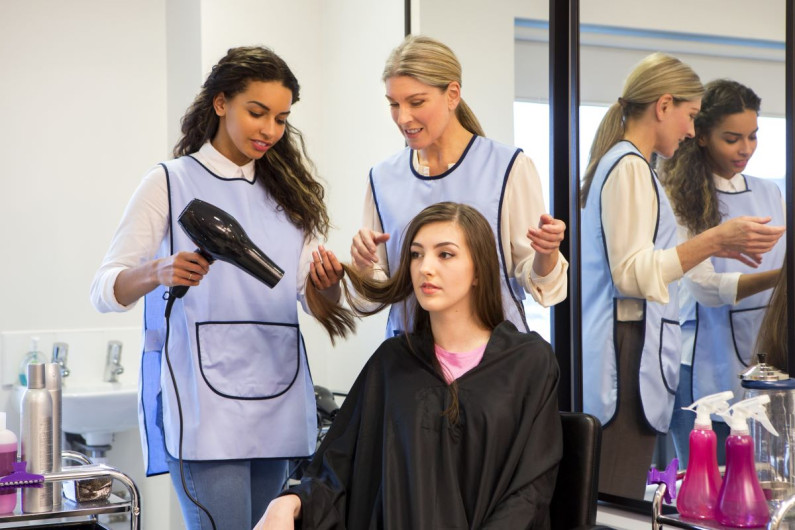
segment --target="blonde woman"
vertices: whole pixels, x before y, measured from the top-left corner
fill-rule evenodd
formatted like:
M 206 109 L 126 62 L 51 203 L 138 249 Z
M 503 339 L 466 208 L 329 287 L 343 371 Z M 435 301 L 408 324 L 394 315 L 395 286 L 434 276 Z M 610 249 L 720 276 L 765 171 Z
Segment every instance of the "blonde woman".
M 784 232 L 784 227 L 765 226 L 769 218 L 741 217 L 730 220 L 677 245 L 676 218 L 651 164 L 654 155 L 670 158 L 683 140 L 694 137 L 694 119 L 700 109 L 703 86 L 692 69 L 675 58 L 656 52 L 640 62 L 626 80 L 622 94 L 606 113 L 594 140 L 582 187 L 582 240 L 583 288 L 583 362 L 584 410 L 598 417 L 604 425 L 600 485 L 600 492 L 641 499 L 657 433 L 667 433 L 678 379 L 681 354 L 677 284 L 684 273 L 711 256 L 753 259 L 770 250 Z
M 546 213 L 538 174 L 532 162 L 521 150 L 486 138 L 475 115 L 462 99 L 462 67 L 451 49 L 439 41 L 423 36 L 409 36 L 388 57 L 382 77 L 392 118 L 406 141 L 408 147 L 372 167 L 365 200 L 363 226 L 352 240 L 351 255 L 354 266 L 381 280 L 397 271 L 403 231 L 413 217 L 426 206 L 441 201 L 454 201 L 472 205 L 486 217 L 496 235 L 502 274 L 501 288 L 506 316 L 521 330 L 527 330 L 522 301 L 527 291 L 540 305 L 549 306 L 565 299 L 567 263 L 558 251 L 565 231 L 565 224 Z M 407 329 L 402 312 L 393 307 L 388 324 L 387 337 Z

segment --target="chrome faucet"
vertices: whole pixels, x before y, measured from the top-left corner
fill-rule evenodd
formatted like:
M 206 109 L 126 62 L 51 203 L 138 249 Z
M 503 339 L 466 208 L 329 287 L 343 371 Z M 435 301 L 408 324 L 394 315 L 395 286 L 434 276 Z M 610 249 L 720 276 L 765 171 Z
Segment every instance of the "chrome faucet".
M 53 345 L 52 358 L 52 362 L 60 365 L 61 377 L 64 378 L 70 375 L 70 371 L 67 366 L 68 356 L 68 344 L 64 342 L 55 342 Z
M 118 341 L 109 341 L 103 380 L 107 382 L 118 382 L 118 376 L 124 372 L 124 369 L 121 363 L 122 342 Z

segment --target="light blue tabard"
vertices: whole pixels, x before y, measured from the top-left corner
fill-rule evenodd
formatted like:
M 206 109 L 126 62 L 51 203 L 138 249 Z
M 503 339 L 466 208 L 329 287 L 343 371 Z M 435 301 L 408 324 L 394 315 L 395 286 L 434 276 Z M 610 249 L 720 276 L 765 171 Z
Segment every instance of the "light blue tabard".
M 212 264 L 208 276 L 173 305 L 167 346 L 182 404 L 183 459 L 192 460 L 305 457 L 313 453 L 316 441 L 316 413 L 313 387 L 298 323 L 296 274 L 305 234 L 291 223 L 257 180 L 223 179 L 213 174 L 192 157 L 183 157 L 163 164 L 167 174 L 171 217 L 168 237 L 164 238 L 158 257 L 195 249 L 195 245 L 176 222 L 184 207 L 195 197 L 215 205 L 234 216 L 257 246 L 286 272 L 281 281 L 272 289 L 231 264 L 219 261 Z M 179 420 L 174 391 L 163 351 L 166 327 L 163 313 L 165 288 L 161 287 L 146 296 L 145 319 L 145 339 L 140 386 L 139 414 L 147 475 L 167 472 L 164 450 L 176 458 L 179 451 Z
M 610 212 L 602 212 L 601 195 L 604 184 L 624 156 L 643 156 L 632 144 L 622 140 L 612 147 L 603 157 L 598 165 L 582 215 L 582 258 L 583 372 L 584 411 L 595 415 L 605 426 L 615 417 L 618 398 L 618 378 L 615 336 L 617 301 L 627 297 L 618 292 L 613 282 L 607 255 L 602 218 Z M 678 382 L 681 351 L 681 338 L 678 318 L 677 281 L 669 285 L 669 304 L 645 301 L 644 324 L 644 345 L 638 374 L 621 374 L 621 377 L 638 377 L 643 410 L 648 424 L 658 432 L 667 432 L 673 408 L 674 395 Z M 654 235 L 654 250 L 670 248 L 676 245 L 676 226 L 674 213 L 653 171 L 649 166 L 649 176 L 656 192 L 657 206 L 657 228 Z M 626 226 L 627 232 L 633 230 L 633 226 Z
M 696 304 L 696 336 L 693 359 L 693 398 L 698 399 L 703 396 L 727 390 L 733 390 L 735 397 L 742 397 L 743 391 L 738 374 L 747 368 L 752 359 L 752 353 L 761 322 L 771 294 L 770 289 L 742 299 L 737 304 L 712 307 Z M 786 222 L 780 191 L 776 183 L 745 175 L 747 190 L 736 193 L 718 192 L 722 222 L 741 215 L 771 217 L 770 226 L 784 226 Z M 772 250 L 764 255 L 760 268 L 752 268 L 737 260 L 726 258 L 710 258 L 717 273 L 729 272 L 752 273 L 775 269 L 782 266 L 786 250 L 786 242 L 782 237 Z
M 506 269 L 500 232 L 500 223 L 504 190 L 515 159 L 521 150 L 482 137 L 474 136 L 458 162 L 443 174 L 432 177 L 425 177 L 416 172 L 411 163 L 413 151 L 407 148 L 373 167 L 370 173 L 370 181 L 377 210 L 383 230 L 392 237 L 385 243 L 389 270 L 397 270 L 406 227 L 419 212 L 428 206 L 443 201 L 449 201 L 467 204 L 477 209 L 491 224 L 497 243 L 501 267 L 503 305 L 506 317 L 520 330 L 528 330 L 523 307 L 524 290 Z M 403 305 L 393 305 L 390 311 L 386 335 L 389 337 L 401 333 L 404 328 Z

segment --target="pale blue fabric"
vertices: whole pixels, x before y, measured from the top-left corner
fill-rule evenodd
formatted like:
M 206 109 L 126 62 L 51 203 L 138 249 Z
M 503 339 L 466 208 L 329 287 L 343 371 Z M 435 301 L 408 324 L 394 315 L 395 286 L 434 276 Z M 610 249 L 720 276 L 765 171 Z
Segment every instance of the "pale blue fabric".
M 419 212 L 430 205 L 444 201 L 464 203 L 476 208 L 492 226 L 497 244 L 502 276 L 501 288 L 506 319 L 511 320 L 518 329 L 528 331 L 522 301 L 525 297 L 523 289 L 506 269 L 500 232 L 500 223 L 503 195 L 508 177 L 516 157 L 522 150 L 475 135 L 457 163 L 445 173 L 431 178 L 417 173 L 411 163 L 413 151 L 408 148 L 379 163 L 371 169 L 370 177 L 374 200 L 383 231 L 391 236 L 386 245 L 388 268 L 392 271 L 397 270 L 406 227 Z M 390 337 L 402 331 L 404 327 L 402 305 L 398 304 L 391 308 L 385 336 Z
M 265 190 L 261 182 L 221 178 L 189 156 L 164 163 L 169 189 L 170 227 L 159 253 L 163 257 L 181 250 L 192 251 L 196 247 L 177 223 L 180 212 L 195 197 L 211 203 L 234 216 L 254 243 L 286 272 L 280 282 L 272 289 L 231 264 L 217 260 L 201 284 L 176 301 L 171 314 L 168 347 L 182 405 L 182 419 L 178 413 L 174 390 L 163 354 L 158 375 L 155 365 L 142 373 L 149 401 L 141 403 L 142 434 L 146 436 L 144 449 L 149 470 L 163 471 L 165 462 L 152 457 L 162 456 L 163 433 L 168 454 L 179 455 L 179 427 L 184 428 L 183 457 L 193 461 L 305 457 L 314 452 L 317 430 L 314 392 L 298 322 L 297 307 L 298 262 L 304 243 L 304 233 L 294 226 Z M 166 289 L 160 288 L 147 295 L 145 311 L 147 356 L 163 351 L 165 340 L 162 298 Z M 157 416 L 157 399 L 162 400 L 163 432 L 150 419 Z
M 755 342 L 771 295 L 771 289 L 741 299 L 735 304 L 710 308 L 696 303 L 696 337 L 692 364 L 693 370 L 692 400 L 731 389 L 737 399 L 743 395 L 739 374 L 751 364 Z M 762 217 L 771 216 L 770 226 L 785 226 L 786 222 L 780 190 L 774 182 L 744 175 L 746 182 L 746 190 L 735 193 L 717 191 L 723 221 L 742 215 Z M 717 273 L 732 272 L 753 273 L 776 269 L 782 266 L 786 250 L 786 238 L 781 238 L 770 252 L 764 255 L 758 268 L 751 267 L 735 259 L 712 257 L 711 261 Z
M 601 194 L 604 184 L 616 165 L 626 156 L 642 156 L 631 142 L 621 141 L 612 147 L 600 160 L 592 182 L 587 202 L 582 214 L 582 240 L 583 293 L 582 302 L 583 324 L 583 391 L 584 411 L 594 415 L 606 426 L 616 415 L 618 396 L 618 377 L 638 377 L 644 416 L 649 426 L 662 434 L 668 431 L 679 375 L 681 352 L 681 338 L 678 314 L 678 282 L 669 283 L 669 300 L 667 304 L 645 301 L 644 342 L 639 373 L 619 374 L 616 356 L 615 332 L 617 299 L 625 298 L 613 284 L 602 223 L 603 215 L 610 215 L 601 209 Z M 664 191 L 650 165 L 648 177 L 656 190 L 658 208 L 657 229 L 654 235 L 654 249 L 658 250 L 674 247 L 677 241 L 675 216 Z

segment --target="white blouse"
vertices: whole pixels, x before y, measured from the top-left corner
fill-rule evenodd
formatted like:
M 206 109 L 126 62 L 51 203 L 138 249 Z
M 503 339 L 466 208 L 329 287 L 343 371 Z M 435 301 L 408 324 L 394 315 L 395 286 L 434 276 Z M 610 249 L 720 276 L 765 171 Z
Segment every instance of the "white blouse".
M 668 284 L 683 277 L 683 272 L 676 248 L 655 250 L 653 239 L 657 221 L 658 208 L 656 191 L 650 176 L 650 167 L 642 157 L 626 156 L 621 159 L 611 173 L 602 190 L 602 222 L 607 244 L 607 252 L 614 284 L 620 293 L 628 298 L 619 300 L 617 306 L 617 317 L 619 321 L 642 321 L 645 300 L 663 303 L 669 302 Z

